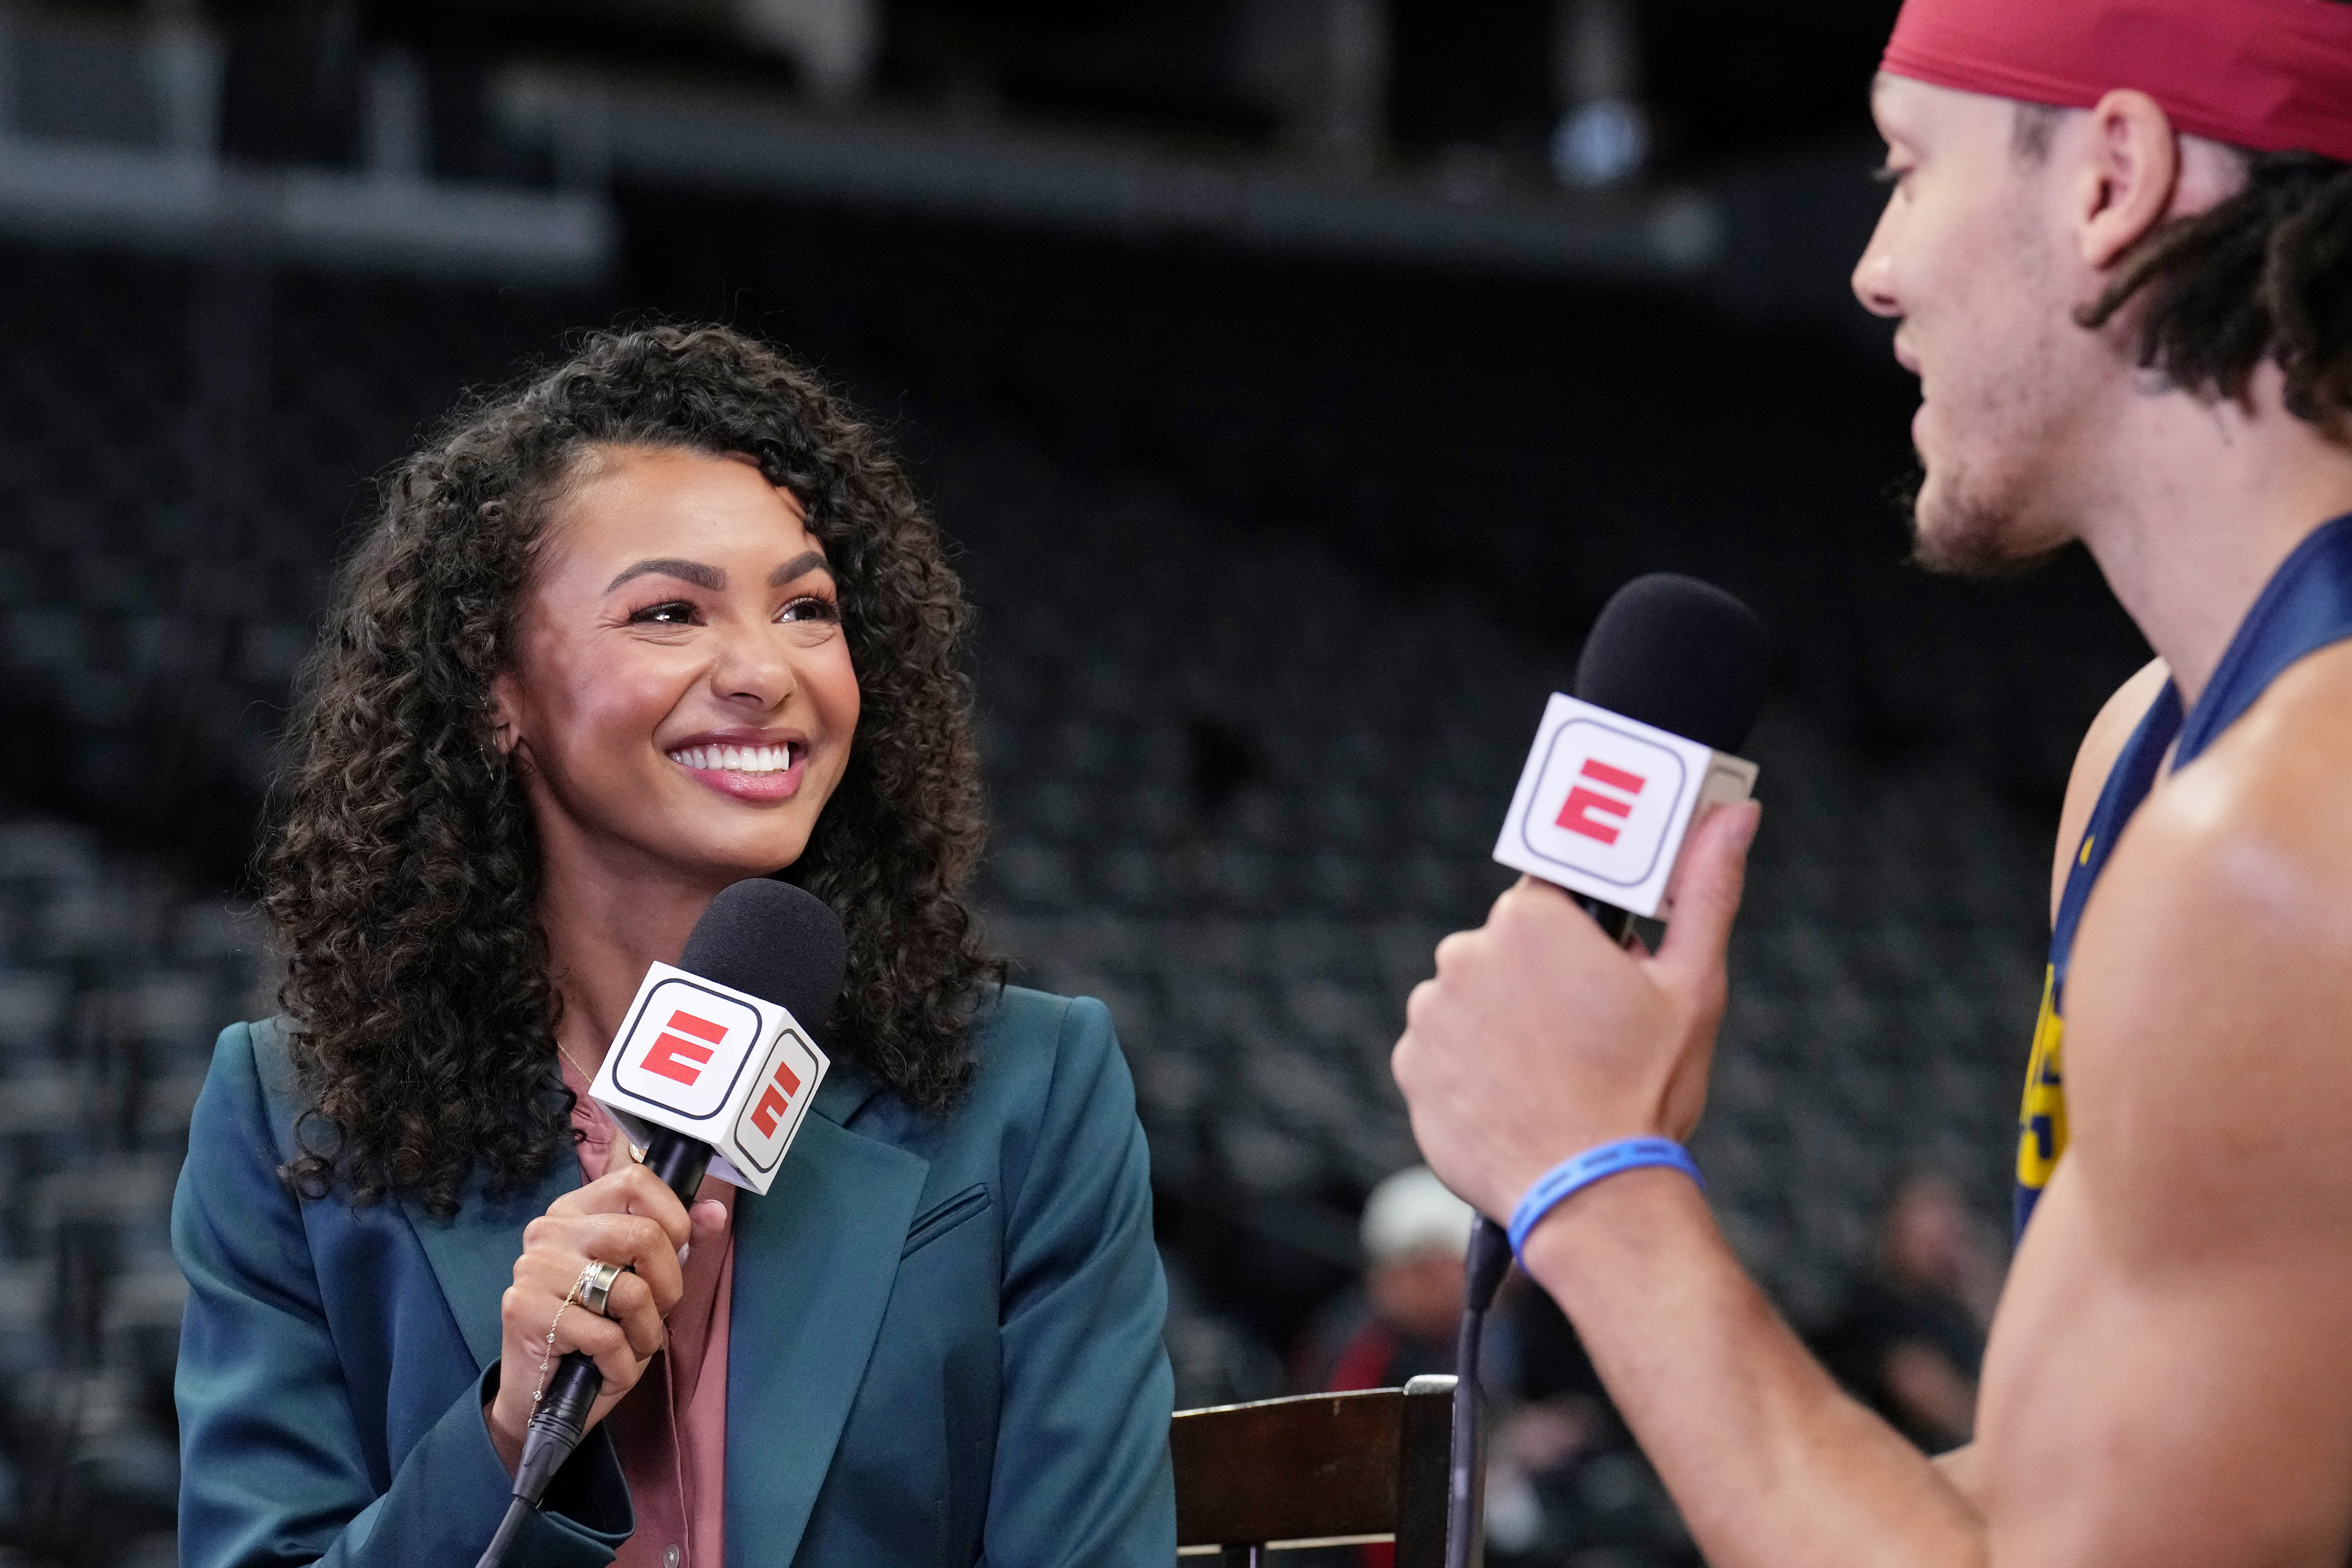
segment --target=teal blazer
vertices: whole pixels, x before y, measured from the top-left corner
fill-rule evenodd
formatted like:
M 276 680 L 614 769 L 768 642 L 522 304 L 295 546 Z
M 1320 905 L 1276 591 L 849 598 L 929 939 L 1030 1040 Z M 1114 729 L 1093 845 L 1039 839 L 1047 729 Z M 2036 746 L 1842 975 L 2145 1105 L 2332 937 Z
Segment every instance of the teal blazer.
M 770 1194 L 739 1199 L 728 1366 L 725 1568 L 1171 1564 L 1176 1550 L 1168 1432 L 1173 1390 L 1161 1341 L 1166 1290 L 1152 1238 L 1148 1159 L 1127 1071 L 1102 1004 L 1007 988 L 975 1023 L 973 1086 L 950 1115 L 921 1116 L 847 1062 L 829 1074 Z M 226 1029 L 196 1108 L 173 1216 L 173 1246 L 191 1286 L 176 1379 L 184 1451 L 179 1542 L 184 1568 L 313 1563 L 472 1568 L 505 1509 L 509 1482 L 480 1416 L 500 1351 L 499 1306 L 527 1222 L 580 1180 L 575 1161 L 560 1157 L 536 1190 L 495 1202 L 476 1195 L 446 1222 L 407 1202 L 299 1201 L 278 1178 L 302 1105 L 278 1022 Z M 511 1562 L 519 1568 L 606 1563 L 634 1526 L 626 1488 L 602 1426 L 567 1465 Z

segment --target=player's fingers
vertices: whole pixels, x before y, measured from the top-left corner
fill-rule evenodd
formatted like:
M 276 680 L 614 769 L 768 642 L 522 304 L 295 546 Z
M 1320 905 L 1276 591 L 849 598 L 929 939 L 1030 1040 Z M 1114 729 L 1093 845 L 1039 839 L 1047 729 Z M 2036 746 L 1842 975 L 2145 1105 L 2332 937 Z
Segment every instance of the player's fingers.
M 1669 925 L 1653 963 L 1663 977 L 1689 985 L 1714 984 L 1721 979 L 1723 956 L 1742 895 L 1747 855 L 1760 820 L 1760 806 L 1751 800 L 1715 810 L 1702 824 L 1688 849 Z

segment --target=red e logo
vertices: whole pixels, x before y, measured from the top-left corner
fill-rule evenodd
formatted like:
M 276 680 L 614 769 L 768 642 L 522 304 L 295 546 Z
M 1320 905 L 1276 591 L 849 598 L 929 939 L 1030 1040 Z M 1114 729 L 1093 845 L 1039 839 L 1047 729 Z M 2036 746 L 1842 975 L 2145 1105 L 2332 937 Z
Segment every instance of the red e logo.
M 764 1136 L 772 1138 L 777 1134 L 781 1116 L 790 1109 L 791 1096 L 798 1092 L 803 1082 L 788 1062 L 779 1061 L 777 1069 L 751 1113 L 751 1121 Z
M 644 1057 L 643 1070 L 689 1087 L 696 1083 L 714 1052 L 712 1049 L 725 1039 L 725 1028 L 681 1010 L 675 1011 L 666 1029 L 695 1036 L 711 1043 L 700 1046 L 675 1032 L 664 1032 Z
M 1620 799 L 1580 783 L 1572 788 L 1557 820 L 1557 827 L 1591 838 L 1605 846 L 1614 845 L 1634 801 L 1629 797 L 1637 797 L 1647 784 L 1645 778 L 1588 758 L 1580 770 L 1580 776 L 1624 793 L 1629 799 Z M 1601 821 L 1595 817 L 1596 811 L 1618 819 L 1615 822 Z

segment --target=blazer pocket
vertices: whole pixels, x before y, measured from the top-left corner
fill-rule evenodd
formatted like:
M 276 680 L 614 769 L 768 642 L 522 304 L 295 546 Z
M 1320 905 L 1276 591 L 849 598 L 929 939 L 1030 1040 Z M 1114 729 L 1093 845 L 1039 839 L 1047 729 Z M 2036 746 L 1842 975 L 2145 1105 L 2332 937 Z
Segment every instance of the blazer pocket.
M 945 1199 L 913 1220 L 901 1253 L 902 1260 L 989 1208 L 992 1199 L 985 1184 L 976 1184 Z

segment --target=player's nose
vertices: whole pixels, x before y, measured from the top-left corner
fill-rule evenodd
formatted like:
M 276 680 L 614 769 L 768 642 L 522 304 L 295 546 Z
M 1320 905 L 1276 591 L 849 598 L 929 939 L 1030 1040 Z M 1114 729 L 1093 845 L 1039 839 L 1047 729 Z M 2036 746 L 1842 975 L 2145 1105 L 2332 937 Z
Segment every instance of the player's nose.
M 1883 213 L 1849 280 L 1854 295 L 1865 309 L 1881 318 L 1895 318 L 1904 314 L 1895 290 L 1890 230 L 1891 211 Z

